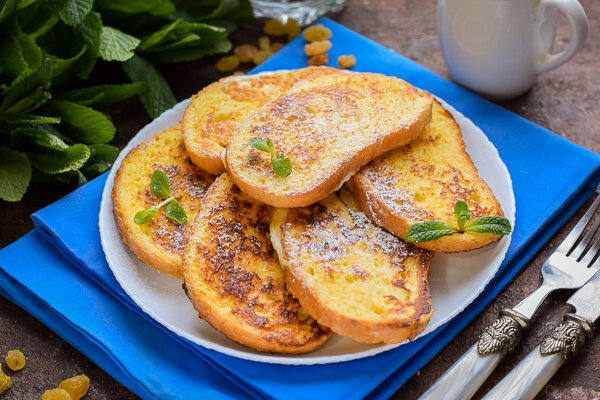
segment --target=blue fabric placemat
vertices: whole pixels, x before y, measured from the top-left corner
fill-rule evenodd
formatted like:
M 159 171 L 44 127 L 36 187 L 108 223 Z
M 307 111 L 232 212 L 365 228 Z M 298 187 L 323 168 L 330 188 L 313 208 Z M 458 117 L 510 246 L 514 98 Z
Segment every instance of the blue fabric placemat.
M 443 98 L 480 126 L 498 149 L 511 174 L 517 203 L 517 221 L 509 251 L 500 272 L 476 301 L 455 319 L 432 334 L 396 349 L 370 358 L 337 364 L 316 366 L 287 366 L 263 364 L 241 360 L 201 348 L 167 331 L 142 312 L 123 292 L 108 269 L 100 246 L 97 219 L 105 174 L 33 216 L 39 232 L 30 234 L 0 252 L 0 280 L 4 295 L 37 317 L 136 393 L 145 398 L 171 399 L 193 397 L 216 397 L 217 391 L 224 397 L 256 397 L 296 399 L 309 397 L 348 398 L 387 398 L 428 361 L 478 314 L 518 272 L 526 262 L 594 190 L 600 179 L 600 157 L 553 134 L 439 77 L 420 66 L 325 18 L 322 22 L 333 30 L 330 58 L 332 66 L 339 54 L 355 54 L 358 60 L 354 70 L 379 72 L 400 77 Z M 305 67 L 306 59 L 302 52 L 303 40 L 299 37 L 255 71 Z M 52 279 L 56 270 L 62 284 L 63 296 L 56 296 L 45 282 Z M 65 257 L 59 255 L 42 240 L 41 236 L 52 242 Z M 92 310 L 82 319 L 80 313 L 83 309 Z

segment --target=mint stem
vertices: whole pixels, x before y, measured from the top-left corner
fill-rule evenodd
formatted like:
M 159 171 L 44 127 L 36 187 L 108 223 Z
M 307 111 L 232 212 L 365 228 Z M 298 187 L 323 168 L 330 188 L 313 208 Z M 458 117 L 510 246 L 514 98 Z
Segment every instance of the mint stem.
M 163 206 L 164 206 L 170 202 L 176 199 L 176 197 L 174 196 L 170 196 L 170 197 L 164 200 L 164 201 L 153 207 L 154 208 L 158 210 L 159 209 Z

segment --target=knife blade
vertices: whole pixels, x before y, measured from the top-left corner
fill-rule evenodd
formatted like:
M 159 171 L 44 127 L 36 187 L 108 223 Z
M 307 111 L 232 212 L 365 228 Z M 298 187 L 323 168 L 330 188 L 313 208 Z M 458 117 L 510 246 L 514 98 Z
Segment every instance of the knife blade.
M 575 315 L 588 321 L 593 325 L 600 319 L 600 272 L 598 272 L 582 287 L 573 294 L 567 301 L 567 303 L 573 306 L 576 310 Z

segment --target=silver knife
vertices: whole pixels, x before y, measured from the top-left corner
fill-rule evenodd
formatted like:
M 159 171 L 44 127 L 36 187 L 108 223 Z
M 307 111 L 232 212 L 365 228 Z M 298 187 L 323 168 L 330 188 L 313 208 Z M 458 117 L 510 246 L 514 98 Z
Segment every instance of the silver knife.
M 533 399 L 536 395 L 546 384 L 563 363 L 567 361 L 580 351 L 586 340 L 592 337 L 595 324 L 600 321 L 600 272 L 598 272 L 566 302 L 575 308 L 575 313 L 566 314 L 562 323 L 554 327 L 542 340 L 539 346 L 534 350 L 485 396 L 483 400 L 496 400 L 517 399 L 526 400 Z

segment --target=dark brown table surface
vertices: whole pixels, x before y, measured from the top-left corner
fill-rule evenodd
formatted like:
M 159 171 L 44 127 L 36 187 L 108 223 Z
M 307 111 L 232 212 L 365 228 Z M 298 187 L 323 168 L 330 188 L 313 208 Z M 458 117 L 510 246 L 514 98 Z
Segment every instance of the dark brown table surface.
M 500 105 L 596 153 L 600 153 L 600 11 L 600 2 L 593 0 L 581 0 L 588 16 L 590 30 L 587 42 L 581 51 L 568 63 L 539 77 L 535 86 L 527 93 L 519 98 Z M 13 380 L 13 387 L 0 398 L 8 400 L 39 399 L 44 391 L 57 385 L 63 379 L 83 373 L 91 378 L 91 387 L 86 399 L 133 399 L 137 397 L 37 320 L 0 296 L 0 355 L 13 348 L 20 349 L 29 357 L 25 369 L 17 373 L 9 373 Z M 436 2 L 432 0 L 349 0 L 346 10 L 333 18 L 344 25 L 402 54 L 444 77 L 449 77 L 439 46 L 436 28 Z M 539 273 L 542 263 L 570 230 L 588 205 L 589 200 L 527 265 L 511 284 L 435 358 L 398 390 L 394 399 L 416 399 L 472 345 L 485 325 L 496 318 L 501 308 L 512 306 L 535 289 L 542 282 Z M 587 344 L 586 350 L 558 372 L 537 398 L 542 399 L 600 399 L 600 337 Z M 32 187 L 20 203 L 0 202 L 0 249 L 14 241 L 33 228 L 29 215 L 68 193 L 72 187 Z M 479 395 L 492 387 L 536 345 L 545 331 L 560 320 L 567 308 L 564 304 L 569 292 L 553 294 L 542 308 L 523 344 L 496 371 Z M 215 58 L 207 58 L 197 62 L 167 67 L 162 69 L 178 99 L 185 99 L 202 87 L 220 77 L 214 69 Z M 109 110 L 121 135 L 116 144 L 122 147 L 149 119 L 136 99 Z M 253 24 L 234 34 L 235 43 L 254 42 L 261 35 L 259 25 Z M 569 31 L 567 23 L 561 19 L 556 45 L 559 49 L 568 41 Z M 123 79 L 121 75 L 107 66 L 99 80 Z M 525 133 L 511 132 L 516 135 Z

